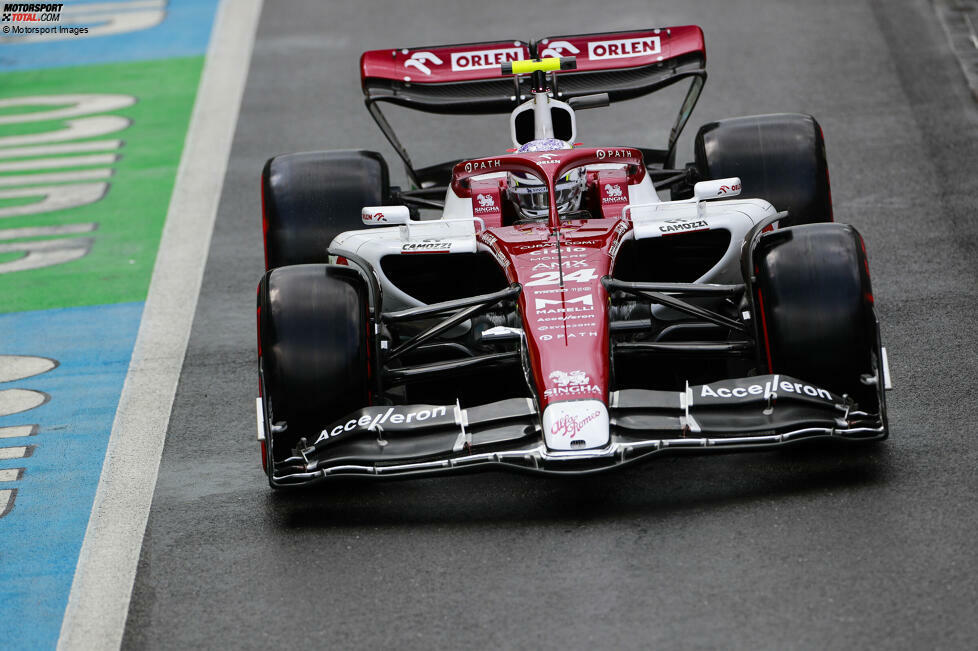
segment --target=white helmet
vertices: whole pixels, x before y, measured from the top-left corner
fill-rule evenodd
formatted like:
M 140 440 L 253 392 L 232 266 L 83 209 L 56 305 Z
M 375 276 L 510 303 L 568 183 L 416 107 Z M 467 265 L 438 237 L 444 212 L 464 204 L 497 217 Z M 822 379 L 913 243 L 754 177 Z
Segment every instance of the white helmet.
M 535 219 L 546 219 L 549 215 L 549 199 L 546 185 L 534 175 L 520 172 L 509 172 L 508 177 L 508 197 L 514 204 L 517 210 L 524 218 Z M 586 180 L 582 168 L 575 168 L 555 182 L 555 201 L 559 215 L 578 210 L 582 193 Z M 542 139 L 528 142 L 518 149 L 516 153 L 541 152 L 572 149 L 570 143 L 557 139 Z

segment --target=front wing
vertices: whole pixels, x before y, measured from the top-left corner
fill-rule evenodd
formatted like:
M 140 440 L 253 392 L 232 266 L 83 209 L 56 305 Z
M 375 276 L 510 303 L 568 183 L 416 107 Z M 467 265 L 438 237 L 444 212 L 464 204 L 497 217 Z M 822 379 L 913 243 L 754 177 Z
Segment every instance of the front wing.
M 688 387 L 682 392 L 631 389 L 612 392 L 609 400 L 610 442 L 600 448 L 555 451 L 545 446 L 539 410 L 531 399 L 516 398 L 464 409 L 456 405 L 408 405 L 364 407 L 301 442 L 293 454 L 268 468 L 272 486 L 306 485 L 341 476 L 404 477 L 483 469 L 511 469 L 547 474 L 585 474 L 606 470 L 664 454 L 726 452 L 767 449 L 809 439 L 831 439 L 857 441 L 880 440 L 887 436 L 885 415 L 856 410 L 851 400 L 787 376 L 766 375 Z M 259 437 L 264 440 L 270 426 L 258 401 Z

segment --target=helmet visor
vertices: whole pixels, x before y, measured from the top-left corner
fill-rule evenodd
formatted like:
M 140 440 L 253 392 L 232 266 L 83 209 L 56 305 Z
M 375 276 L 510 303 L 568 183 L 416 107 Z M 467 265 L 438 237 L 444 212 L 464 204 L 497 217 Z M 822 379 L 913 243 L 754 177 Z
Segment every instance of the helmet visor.
M 534 179 L 532 183 L 514 176 L 510 180 L 509 189 L 511 197 L 522 214 L 529 218 L 545 218 L 549 216 L 549 198 L 547 187 L 541 184 Z M 555 184 L 555 202 L 557 206 L 558 213 L 562 213 L 577 210 L 582 190 L 583 177 L 578 170 L 574 170 Z

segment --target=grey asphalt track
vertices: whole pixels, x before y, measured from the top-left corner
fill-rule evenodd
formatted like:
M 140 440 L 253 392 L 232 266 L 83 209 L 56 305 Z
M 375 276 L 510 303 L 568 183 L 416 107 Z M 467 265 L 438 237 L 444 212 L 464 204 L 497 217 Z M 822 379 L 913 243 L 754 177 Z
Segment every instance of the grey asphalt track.
M 176 397 L 127 624 L 124 648 L 806 648 L 974 648 L 978 642 L 978 432 L 976 426 L 978 307 L 978 110 L 927 0 L 762 2 L 747 0 L 569 2 L 277 2 L 266 0 L 188 352 Z M 362 50 L 691 23 L 705 28 L 710 79 L 682 144 L 688 161 L 696 125 L 727 116 L 788 111 L 814 113 L 826 133 L 836 220 L 855 224 L 867 242 L 875 293 L 896 389 L 889 394 L 891 438 L 880 446 L 669 460 L 582 481 L 555 481 L 505 473 L 381 484 L 351 483 L 273 495 L 260 471 L 252 408 L 256 389 L 254 293 L 262 268 L 258 174 L 268 156 L 289 151 L 358 147 L 383 151 L 402 182 L 395 156 L 362 107 L 357 64 Z M 399 118 L 418 163 L 496 152 L 508 146 L 504 118 L 447 119 L 420 115 Z M 656 144 L 675 108 L 631 106 L 582 114 L 579 140 L 609 144 Z M 425 138 L 436 124 L 449 144 Z

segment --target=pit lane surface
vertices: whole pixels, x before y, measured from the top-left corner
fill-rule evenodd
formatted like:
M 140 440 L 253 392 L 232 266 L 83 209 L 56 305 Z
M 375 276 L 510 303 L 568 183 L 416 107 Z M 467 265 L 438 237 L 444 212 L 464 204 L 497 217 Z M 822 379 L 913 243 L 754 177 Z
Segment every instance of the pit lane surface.
M 977 634 L 974 402 L 978 391 L 976 235 L 978 112 L 927 0 L 820 4 L 799 1 L 759 7 L 750 0 L 597 4 L 495 2 L 461 8 L 453 3 L 265 3 L 193 330 L 171 420 L 126 628 L 125 648 L 364 646 L 641 647 L 973 647 Z M 891 439 L 879 446 L 707 458 L 666 459 L 619 473 L 574 482 L 495 473 L 407 482 L 330 484 L 320 490 L 272 494 L 261 475 L 253 430 L 255 385 L 254 289 L 262 268 L 258 177 L 265 158 L 280 152 L 359 146 L 384 152 L 398 181 L 404 182 L 393 153 L 362 108 L 356 61 L 364 49 L 671 25 L 699 23 L 706 32 L 710 79 L 683 142 L 687 152 L 697 125 L 721 117 L 783 111 L 811 112 L 826 133 L 836 219 L 856 225 L 866 238 L 878 307 L 896 389 L 889 394 Z M 418 114 L 395 122 L 421 165 L 460 153 L 483 154 L 508 147 L 504 118 L 449 119 Z M 636 102 L 620 112 L 581 113 L 578 139 L 631 145 L 664 133 L 676 110 L 643 112 Z M 412 135 L 410 127 L 438 124 L 447 146 Z

